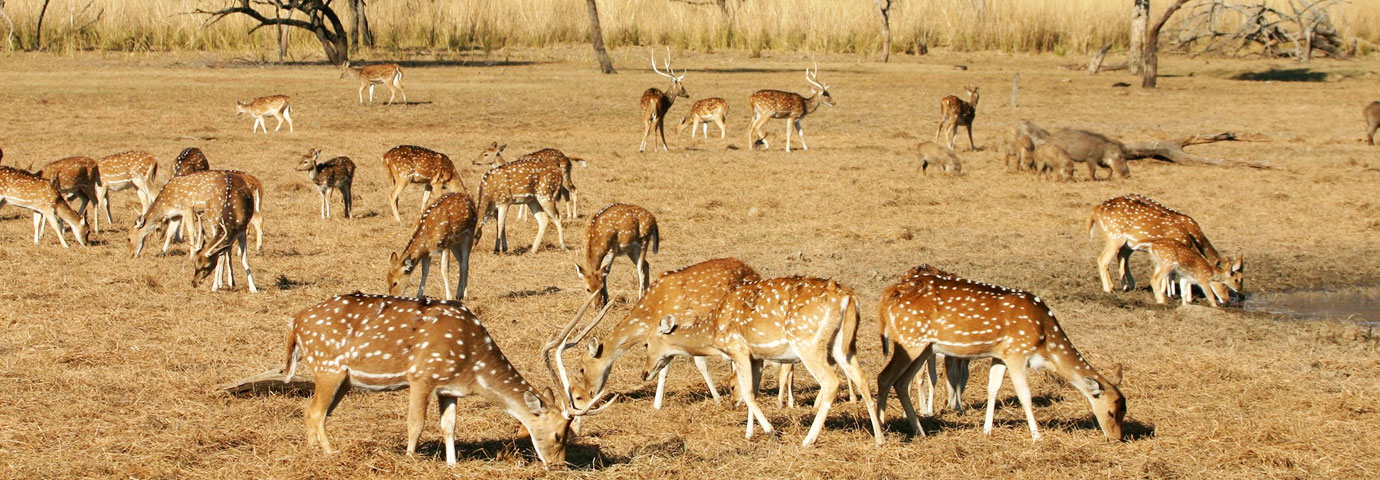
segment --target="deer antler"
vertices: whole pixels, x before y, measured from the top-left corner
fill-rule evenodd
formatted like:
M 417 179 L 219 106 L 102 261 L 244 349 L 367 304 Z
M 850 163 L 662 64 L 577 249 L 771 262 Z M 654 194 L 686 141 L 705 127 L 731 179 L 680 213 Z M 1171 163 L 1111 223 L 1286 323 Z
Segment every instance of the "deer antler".
M 672 74 L 662 72 L 658 69 L 655 61 L 654 52 L 651 55 L 651 62 L 654 72 L 662 76 L 675 80 L 677 78 Z M 669 55 L 669 47 L 667 47 L 667 59 L 665 62 L 665 67 L 668 71 L 670 70 Z
M 822 91 L 827 90 L 828 86 L 823 85 L 817 82 L 817 78 L 818 68 L 817 61 L 814 64 L 814 72 L 812 73 L 810 68 L 806 68 L 805 71 L 806 80 L 814 86 Z
M 570 409 L 574 409 L 573 393 L 561 354 L 569 345 L 566 341 L 585 311 L 597 296 L 597 293 L 590 296 L 558 334 L 548 339 L 542 350 L 543 360 L 554 380 L 558 382 L 565 394 L 566 402 Z M 581 333 L 581 339 L 596 324 L 601 321 L 613 304 L 610 301 L 601 311 L 593 323 Z M 577 415 L 587 414 L 589 410 L 596 402 L 592 401 L 583 409 Z M 557 351 L 554 366 L 551 357 L 552 349 Z

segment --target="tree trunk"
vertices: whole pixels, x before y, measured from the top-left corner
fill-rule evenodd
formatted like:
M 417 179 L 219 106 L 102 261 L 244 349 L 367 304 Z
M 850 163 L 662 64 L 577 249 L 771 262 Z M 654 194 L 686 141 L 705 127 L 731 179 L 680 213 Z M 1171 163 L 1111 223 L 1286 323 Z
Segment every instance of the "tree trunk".
M 882 49 L 883 62 L 889 62 L 889 56 L 891 49 L 891 32 L 889 26 L 889 9 L 891 5 L 891 0 L 874 0 L 877 7 L 881 24 L 881 33 L 883 42 Z
M 1126 160 L 1151 159 L 1158 159 L 1177 164 L 1201 164 L 1219 166 L 1241 166 L 1262 169 L 1267 169 L 1271 168 L 1269 164 L 1246 161 L 1225 159 L 1216 159 L 1196 156 L 1188 153 L 1182 149 L 1189 146 L 1227 141 L 1256 141 L 1260 140 L 1259 136 L 1240 135 L 1230 132 L 1223 132 L 1215 134 L 1201 134 L 1173 140 L 1156 140 L 1125 143 Z
M 357 46 L 362 46 L 373 47 L 375 44 L 375 39 L 368 22 L 366 7 L 367 6 L 364 0 L 350 0 L 350 7 L 352 12 L 353 22 L 353 26 L 350 37 L 351 43 Z
M 587 0 L 589 20 L 590 24 L 590 40 L 595 53 L 596 58 L 600 64 L 601 71 L 606 74 L 612 74 L 616 72 L 609 58 L 603 41 L 597 9 L 596 0 Z
M 315 25 L 314 32 L 321 43 L 328 59 L 332 64 L 339 65 L 349 60 L 349 38 L 343 25 L 334 11 L 327 7 L 322 6 L 314 11 L 313 16 L 320 15 L 332 25 L 328 30 L 320 19 L 314 19 L 313 24 Z
M 1131 74 L 1136 75 L 1142 74 L 1142 58 L 1149 18 L 1149 0 L 1134 0 L 1134 8 L 1132 13 L 1128 57 L 1128 66 Z
M 1155 88 L 1157 83 L 1158 55 L 1158 40 L 1161 29 L 1172 15 L 1189 0 L 1176 0 L 1164 13 L 1162 17 L 1149 30 L 1144 48 L 1142 88 Z
M 37 51 L 42 49 L 42 44 L 41 40 L 43 28 L 43 23 L 50 0 L 44 0 L 38 18 L 36 30 L 36 37 L 32 50 Z

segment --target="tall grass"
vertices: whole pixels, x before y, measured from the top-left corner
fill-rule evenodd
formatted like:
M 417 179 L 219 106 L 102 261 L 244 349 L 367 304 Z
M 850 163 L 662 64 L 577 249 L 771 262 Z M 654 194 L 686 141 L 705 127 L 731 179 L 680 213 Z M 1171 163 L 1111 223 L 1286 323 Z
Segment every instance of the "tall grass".
M 876 54 L 880 45 L 874 2 L 863 0 L 730 0 L 727 15 L 709 2 L 658 0 L 602 0 L 600 6 L 606 40 L 611 46 L 667 44 L 694 50 L 798 50 Z M 1131 2 L 1111 0 L 904 0 L 896 2 L 892 15 L 893 44 L 898 53 L 913 49 L 919 43 L 956 49 L 1083 53 L 1108 43 L 1125 47 Z M 572 0 L 373 0 L 368 9 L 380 47 L 390 49 L 495 49 L 510 46 L 539 46 L 583 42 L 587 39 L 584 1 Z M 52 0 L 43 38 L 49 50 L 210 50 L 271 51 L 276 40 L 271 28 L 248 34 L 252 22 L 235 16 L 203 29 L 204 16 L 185 14 L 200 7 L 211 9 L 227 3 L 221 0 Z M 1332 14 L 1343 32 L 1380 44 L 1380 2 L 1365 0 L 1337 6 Z M 9 13 L 15 20 L 19 49 L 33 44 L 40 1 L 9 2 Z M 296 31 L 291 40 L 295 52 L 311 55 L 319 49 L 311 35 Z M 84 29 L 80 28 L 98 8 L 105 10 L 101 20 Z M 83 16 L 79 11 L 89 1 L 94 5 Z M 348 21 L 349 13 L 340 1 L 341 16 Z M 1157 11 L 1167 2 L 1155 2 Z

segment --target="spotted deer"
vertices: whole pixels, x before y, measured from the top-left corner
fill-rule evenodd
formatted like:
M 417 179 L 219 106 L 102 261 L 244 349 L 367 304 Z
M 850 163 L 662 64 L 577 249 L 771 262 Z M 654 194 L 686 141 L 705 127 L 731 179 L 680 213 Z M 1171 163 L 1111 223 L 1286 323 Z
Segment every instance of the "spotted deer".
M 970 141 L 970 150 L 977 151 L 972 138 L 972 124 L 979 98 L 979 86 L 964 86 L 968 99 L 964 100 L 952 95 L 942 98 L 940 102 L 941 112 L 941 118 L 937 132 L 935 142 L 939 141 L 942 135 L 950 149 L 954 149 L 957 136 L 957 130 L 959 126 L 965 127 Z M 944 134 L 947 128 L 948 133 Z
M 421 202 L 422 209 L 426 207 L 434 189 L 440 188 L 454 192 L 466 191 L 466 187 L 448 156 L 422 147 L 410 145 L 401 145 L 391 149 L 383 155 L 383 162 L 388 174 L 392 189 L 389 203 L 396 221 L 401 222 L 397 206 L 399 197 L 406 186 L 415 183 L 425 184 Z
M 261 126 L 264 133 L 268 134 L 264 117 L 272 116 L 276 118 L 278 122 L 273 132 L 278 132 L 285 120 L 289 126 L 290 132 L 294 132 L 291 116 L 291 98 L 286 95 L 273 95 L 258 98 L 248 101 L 236 101 L 236 118 L 246 113 L 255 120 L 251 133 L 256 132 Z
M 87 231 L 86 220 L 73 210 L 53 183 L 29 172 L 11 167 L 0 166 L 0 208 L 8 203 L 34 212 L 35 234 L 34 241 L 37 245 L 39 241 L 39 224 L 45 220 L 55 231 L 63 248 L 69 247 L 58 220 L 66 223 L 79 245 L 87 246 Z
M 165 239 L 162 251 L 166 253 L 171 242 L 172 237 L 171 233 L 179 230 L 179 225 L 186 225 L 189 244 L 196 245 L 199 240 L 193 237 L 198 233 L 194 227 L 196 211 L 204 211 L 226 191 L 227 174 L 222 171 L 202 171 L 172 178 L 164 185 L 146 211 L 141 213 L 129 235 L 133 258 L 137 258 L 141 253 L 145 239 L 155 230 L 166 225 L 169 232 Z M 188 255 L 195 255 L 190 250 Z
M 173 176 L 178 177 L 201 171 L 209 170 L 209 163 L 206 156 L 202 150 L 197 147 L 188 147 L 179 153 L 174 162 L 173 171 Z
M 698 100 L 692 104 L 691 110 L 680 122 L 679 131 L 682 135 L 686 129 L 690 129 L 692 139 L 696 137 L 696 130 L 703 128 L 703 135 L 707 139 L 709 123 L 713 122 L 720 129 L 721 139 L 726 137 L 725 123 L 728 110 L 728 103 L 723 98 L 711 97 Z
M 345 156 L 338 156 L 325 162 L 320 162 L 321 150 L 313 148 L 300 158 L 296 170 L 305 171 L 309 179 L 316 187 L 320 195 L 320 214 L 323 219 L 330 218 L 330 195 L 333 190 L 340 192 L 343 200 L 345 218 L 351 218 L 351 210 L 352 200 L 351 189 L 355 167 L 354 161 Z
M 520 422 L 532 440 L 537 456 L 547 468 L 562 468 L 565 463 L 567 445 L 574 433 L 571 420 L 599 413 L 612 404 L 612 400 L 597 409 L 594 401 L 584 408 L 577 408 L 570 402 L 568 382 L 551 372 L 564 392 L 559 398 L 550 388 L 541 390 L 527 381 L 506 358 L 479 318 L 460 303 L 355 293 L 336 296 L 296 313 L 286 336 L 285 381 L 292 378 L 301 362 L 309 365 L 314 374 L 315 392 L 304 413 L 308 443 L 328 453 L 335 453 L 325 431 L 325 420 L 352 387 L 375 392 L 408 388 L 407 455 L 414 454 L 426 417 L 426 407 L 433 395 L 437 396 L 447 464 L 456 464 L 454 435 L 459 397 L 474 395 L 493 403 Z M 588 304 L 576 312 L 577 319 Z
M 246 187 L 252 196 L 253 205 L 252 214 L 248 220 L 250 225 L 254 228 L 256 235 L 256 253 L 262 254 L 262 248 L 263 232 L 262 228 L 263 216 L 261 206 L 262 202 L 263 190 L 262 182 L 255 176 L 246 172 L 235 170 L 218 170 L 240 177 L 246 185 Z
M 1192 303 L 1192 286 L 1197 285 L 1203 292 L 1210 305 L 1216 307 L 1230 300 L 1232 292 L 1240 292 L 1243 287 L 1244 258 L 1240 257 L 1222 262 L 1210 262 L 1196 246 L 1172 238 L 1161 238 L 1148 241 L 1146 245 L 1139 246 L 1149 253 L 1156 266 L 1151 285 L 1157 303 L 1164 304 L 1172 282 L 1178 281 L 1178 289 L 1184 305 Z
M 790 152 L 790 141 L 792 128 L 800 138 L 802 149 L 809 150 L 803 135 L 801 122 L 805 116 L 811 114 L 821 105 L 834 106 L 835 103 L 828 91 L 829 87 L 817 81 L 818 68 L 816 64 L 813 74 L 808 67 L 805 71 L 805 79 L 812 85 L 809 98 L 795 93 L 776 90 L 760 90 L 750 95 L 748 101 L 753 119 L 748 129 L 750 149 L 756 148 L 756 144 L 761 141 L 765 149 L 770 148 L 762 128 L 769 119 L 786 119 L 786 151 Z
M 209 276 L 213 276 L 212 291 L 218 291 L 222 286 L 222 276 L 230 288 L 235 287 L 231 264 L 231 255 L 237 246 L 240 253 L 248 290 L 252 293 L 258 293 L 248 261 L 247 232 L 252 218 L 256 217 L 257 189 L 246 180 L 251 177 L 232 171 L 217 171 L 213 173 L 223 178 L 219 183 L 222 189 L 207 202 L 205 211 L 194 213 L 197 232 L 209 230 L 207 234 L 197 234 L 197 244 L 192 250 L 194 262 L 192 285 L 194 289 Z M 208 246 L 206 239 L 209 234 L 211 239 Z
M 85 220 L 87 206 L 95 203 L 94 212 L 99 212 L 102 206 L 97 192 L 102 183 L 98 162 L 90 157 L 76 156 L 62 159 L 49 163 L 36 173 L 53 184 L 69 203 L 74 199 L 80 199 L 80 204 L 73 210 Z M 99 234 L 99 213 L 92 216 L 92 229 Z M 41 238 L 45 224 L 39 221 L 37 236 Z
M 670 51 L 668 46 L 667 51 L 667 57 L 664 62 L 666 72 L 658 71 L 653 52 L 651 56 L 651 62 L 654 72 L 661 76 L 668 78 L 671 82 L 669 86 L 665 91 L 655 88 L 650 88 L 645 91 L 640 100 L 642 118 L 644 125 L 644 133 L 639 152 L 645 151 L 648 136 L 655 130 L 660 140 L 660 146 L 663 151 L 669 150 L 665 137 L 664 130 L 665 116 L 671 107 L 676 98 L 690 98 L 682 83 L 685 74 L 675 75 L 670 62 Z M 656 138 L 653 138 L 653 150 L 656 150 Z
M 506 252 L 508 248 L 506 233 L 506 213 L 509 205 L 526 204 L 538 221 L 538 230 L 528 254 L 534 254 L 540 247 L 548 222 L 553 223 L 557 230 L 559 245 L 562 250 L 566 249 L 560 215 L 554 203 L 562 184 L 564 175 L 556 165 L 535 158 L 506 163 L 488 170 L 481 179 L 478 191 L 478 210 L 480 218 L 477 230 L 481 230 L 491 217 L 497 219 L 494 253 Z
M 642 297 L 636 302 L 628 315 L 614 325 L 603 337 L 591 337 L 577 368 L 577 381 L 573 383 L 572 395 L 576 405 L 585 404 L 603 392 L 614 364 L 619 358 L 634 348 L 646 345 L 648 336 L 657 330 L 660 321 L 668 315 L 675 315 L 679 325 L 691 325 L 704 321 L 724 297 L 736 286 L 745 282 L 760 280 L 760 276 L 749 266 L 734 258 L 721 258 L 706 261 L 661 274 Z M 707 367 L 705 354 L 696 356 L 681 349 L 681 356 L 691 357 L 708 387 L 715 401 L 719 401 L 719 394 Z M 710 329 L 681 329 L 670 335 L 695 334 L 696 338 L 679 340 L 673 344 L 707 344 L 711 341 Z M 668 368 L 659 370 L 653 408 L 660 409 L 663 401 Z M 578 336 L 564 340 L 555 354 L 559 357 L 568 347 L 580 343 L 603 317 L 599 317 Z
M 535 159 L 554 164 L 562 171 L 564 176 L 558 198 L 564 200 L 566 204 L 566 218 L 573 219 L 577 218 L 578 200 L 571 173 L 573 163 L 577 163 L 588 169 L 588 162 L 582 158 L 566 156 L 562 151 L 552 148 L 545 148 L 520 156 L 517 160 Z M 506 163 L 502 157 L 502 153 L 506 146 L 494 142 L 472 161 L 474 165 L 492 168 Z M 526 204 L 519 204 L 518 217 L 525 221 Z
M 423 298 L 433 253 L 439 251 L 445 300 L 464 299 L 467 287 L 470 253 L 477 235 L 476 223 L 477 217 L 473 201 L 465 191 L 445 194 L 423 212 L 413 234 L 401 253 L 395 252 L 390 255 L 390 267 L 386 277 L 389 294 L 401 295 L 406 279 L 420 263 L 421 269 L 416 298 Z M 452 297 L 447 271 L 448 267 L 447 252 L 458 262 L 457 287 Z
M 99 204 L 103 205 L 108 223 L 113 224 L 109 199 L 109 192 L 126 190 L 132 187 L 137 195 L 141 212 L 146 211 L 153 200 L 152 186 L 157 177 L 158 163 L 153 154 L 137 151 L 127 151 L 102 157 L 98 162 L 101 180 L 96 189 L 96 195 L 99 199 Z
M 351 66 L 348 61 L 341 64 L 341 79 L 354 76 L 360 80 L 359 97 L 360 104 L 365 106 L 364 92 L 367 87 L 369 94 L 368 105 L 372 105 L 374 89 L 378 85 L 386 85 L 390 91 L 390 97 L 386 104 L 392 104 L 398 92 L 402 93 L 404 105 L 407 103 L 406 93 L 402 85 L 403 72 L 400 66 L 394 63 L 387 63 L 362 66 Z
M 726 296 L 707 321 L 682 326 L 674 314 L 661 319 L 657 331 L 647 338 L 648 358 L 644 381 L 649 380 L 673 358 L 687 347 L 696 348 L 701 346 L 680 344 L 681 339 L 704 335 L 713 337 L 710 346 L 702 353 L 688 352 L 692 355 L 724 355 L 731 359 L 737 373 L 737 389 L 748 409 L 746 437 L 751 439 L 756 420 L 766 434 L 774 432 L 754 399 L 764 360 L 788 363 L 802 363 L 821 386 L 815 400 L 816 416 L 801 445 L 808 446 L 815 442 L 824 424 L 840 383 L 834 368 L 835 363 L 841 367 L 847 380 L 858 387 L 871 422 L 876 444 L 883 444 L 883 436 L 876 411 L 856 355 L 856 335 L 859 324 L 856 295 L 852 290 L 831 280 L 796 276 L 742 283 Z M 681 329 L 701 331 L 675 334 Z
M 608 301 L 607 278 L 616 256 L 625 255 L 635 264 L 639 284 L 638 293 L 639 297 L 645 294 L 650 282 L 650 267 L 646 260 L 647 252 L 659 252 L 659 231 L 654 214 L 641 207 L 629 204 L 615 203 L 606 206 L 592 217 L 587 227 L 585 260 L 583 264 L 577 263 L 574 268 L 584 281 L 587 292 L 598 295 L 600 304 Z
M 945 173 L 956 174 L 961 173 L 962 165 L 958 156 L 949 148 L 934 142 L 927 141 L 917 145 L 920 166 L 923 174 L 927 174 L 927 168 L 931 163 L 942 169 Z
M 1213 247 L 1195 220 L 1156 201 L 1137 194 L 1129 194 L 1105 201 L 1094 208 L 1086 223 L 1090 238 L 1096 238 L 1096 231 L 1100 229 L 1106 239 L 1103 250 L 1098 259 L 1098 272 L 1104 292 L 1111 292 L 1113 288 L 1107 265 L 1115 259 L 1118 264 L 1122 291 L 1127 291 L 1135 289 L 1135 282 L 1129 267 L 1130 256 L 1137 250 L 1146 250 L 1153 239 L 1167 239 L 1191 246 L 1211 265 L 1219 269 L 1230 262 Z
M 956 359 L 993 358 L 993 365 L 990 371 L 984 433 L 991 431 L 997 394 L 1004 375 L 1009 375 L 1025 414 L 1032 437 L 1039 440 L 1039 433 L 1032 409 L 1026 369 L 1047 370 L 1067 381 L 1089 401 L 1098 423 L 1107 438 L 1121 441 L 1126 401 L 1119 389 L 1120 370 L 1110 379 L 1099 375 L 1074 347 L 1046 304 L 1033 294 L 964 279 L 938 271 L 931 271 L 921 266 L 885 290 L 880 303 L 879 319 L 884 355 L 888 355 L 888 363 L 878 377 L 877 415 L 884 420 L 885 404 L 891 390 L 895 388 L 912 431 L 924 435 L 910 398 L 908 385 L 918 371 L 937 354 Z

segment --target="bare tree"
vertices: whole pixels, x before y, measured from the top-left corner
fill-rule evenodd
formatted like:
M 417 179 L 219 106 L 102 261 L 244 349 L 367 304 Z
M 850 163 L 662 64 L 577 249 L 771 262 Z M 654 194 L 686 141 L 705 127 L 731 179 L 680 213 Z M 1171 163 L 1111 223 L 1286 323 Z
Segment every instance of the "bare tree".
M 357 46 L 362 46 L 373 47 L 375 44 L 375 39 L 369 24 L 366 9 L 367 5 L 365 0 L 350 0 L 349 6 L 350 6 L 353 19 L 353 27 L 351 31 L 351 43 Z
M 210 25 L 232 14 L 242 14 L 250 17 L 259 23 L 250 30 L 251 33 L 265 26 L 285 25 L 311 31 L 321 43 L 328 61 L 334 64 L 345 63 L 349 57 L 349 39 L 339 18 L 330 6 L 330 0 L 232 0 L 231 6 L 213 11 L 198 9 L 192 13 L 210 15 L 204 25 Z M 306 20 L 293 19 L 289 14 L 287 18 L 276 18 L 267 16 L 257 9 L 271 7 L 285 10 L 302 12 L 306 16 Z
M 1134 75 L 1141 75 L 1142 57 L 1149 17 L 1149 6 L 1150 0 L 1133 0 L 1134 6 L 1131 22 L 1128 57 L 1128 68 L 1130 73 Z
M 1142 56 L 1142 88 L 1155 88 L 1157 82 L 1158 58 L 1158 42 L 1160 31 L 1171 16 L 1189 0 L 1176 0 L 1164 13 L 1160 19 L 1152 27 L 1148 33 Z
M 587 0 L 589 20 L 590 24 L 590 38 L 596 57 L 600 64 L 601 71 L 606 74 L 612 74 L 616 72 L 609 58 L 603 41 L 597 9 L 596 0 Z
M 883 43 L 882 50 L 883 62 L 889 62 L 889 56 L 891 49 L 891 32 L 889 26 L 889 10 L 892 4 L 892 0 L 874 0 L 877 7 L 881 24 L 881 30 Z
M 38 17 L 35 35 L 36 35 L 34 44 L 32 45 L 31 50 L 37 51 L 42 49 L 42 39 L 43 24 L 50 1 L 51 0 L 44 0 Z

